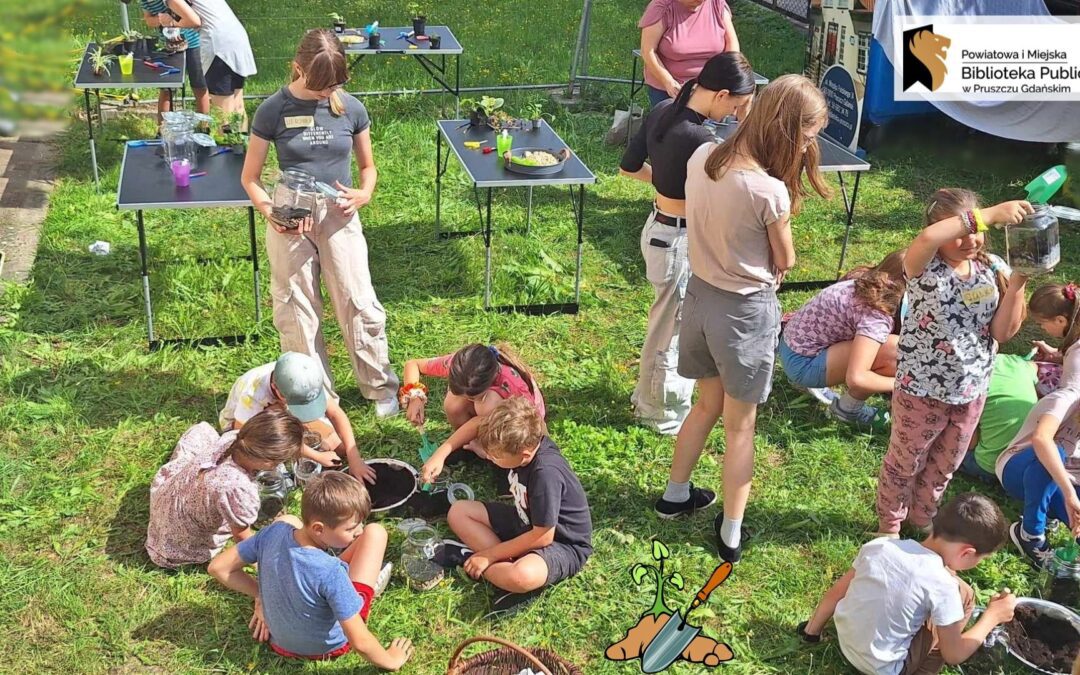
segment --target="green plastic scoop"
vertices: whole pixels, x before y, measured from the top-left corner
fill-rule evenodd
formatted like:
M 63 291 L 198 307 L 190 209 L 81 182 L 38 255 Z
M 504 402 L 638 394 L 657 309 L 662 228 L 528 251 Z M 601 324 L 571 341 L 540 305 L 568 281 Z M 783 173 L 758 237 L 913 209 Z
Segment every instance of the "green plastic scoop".
M 427 436 L 426 431 L 421 431 L 421 438 L 422 444 L 419 452 L 422 462 L 426 463 L 429 458 L 434 454 L 438 447 Z M 425 484 L 421 486 L 421 490 L 428 493 L 432 488 L 432 484 Z
M 1067 171 L 1065 165 L 1058 165 L 1046 170 L 1025 187 L 1028 201 L 1034 204 L 1046 204 L 1061 188 L 1067 178 Z

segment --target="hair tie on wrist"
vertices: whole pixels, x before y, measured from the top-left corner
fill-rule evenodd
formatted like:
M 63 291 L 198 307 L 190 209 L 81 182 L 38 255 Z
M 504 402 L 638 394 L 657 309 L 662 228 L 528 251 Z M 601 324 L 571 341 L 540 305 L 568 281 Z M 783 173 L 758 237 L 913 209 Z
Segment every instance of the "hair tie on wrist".
M 1077 290 L 1076 284 L 1070 282 L 1064 286 L 1063 291 L 1063 296 L 1071 302 L 1075 302 L 1076 298 Z

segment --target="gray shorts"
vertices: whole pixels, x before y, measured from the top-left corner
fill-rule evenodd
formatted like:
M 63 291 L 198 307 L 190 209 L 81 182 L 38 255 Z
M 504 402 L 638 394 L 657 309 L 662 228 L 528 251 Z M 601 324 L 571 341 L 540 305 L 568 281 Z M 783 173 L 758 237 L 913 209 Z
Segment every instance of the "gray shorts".
M 559 542 L 554 542 L 547 546 L 528 552 L 537 555 L 544 561 L 548 569 L 546 586 L 550 586 L 575 575 L 580 571 L 592 550 Z M 532 526 L 522 521 L 514 505 L 496 502 L 485 502 L 486 511 L 493 530 L 501 541 L 507 541 L 532 530 Z
M 721 290 L 691 275 L 683 305 L 678 372 L 680 376 L 695 380 L 721 376 L 725 393 L 745 403 L 761 404 L 766 401 L 771 390 L 772 376 L 780 326 L 780 311 L 775 292 L 771 289 L 743 295 Z

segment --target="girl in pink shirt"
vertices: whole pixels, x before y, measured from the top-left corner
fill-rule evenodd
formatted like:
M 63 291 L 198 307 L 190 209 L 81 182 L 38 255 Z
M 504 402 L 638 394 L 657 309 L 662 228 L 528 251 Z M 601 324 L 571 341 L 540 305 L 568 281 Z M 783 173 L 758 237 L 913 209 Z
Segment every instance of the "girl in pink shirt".
M 422 477 L 425 482 L 430 482 L 440 473 L 448 456 L 459 448 L 467 449 L 486 459 L 487 455 L 476 441 L 480 422 L 503 400 L 515 396 L 525 397 L 534 404 L 542 419 L 546 419 L 546 408 L 542 394 L 530 371 L 506 345 L 492 346 L 471 344 L 452 354 L 406 362 L 404 370 L 404 383 L 401 390 L 401 406 L 406 409 L 406 417 L 414 425 L 420 427 L 424 424 L 428 389 L 419 382 L 422 375 L 448 379 L 448 390 L 442 407 L 454 432 L 423 465 Z
M 640 49 L 644 65 L 645 80 L 651 105 L 655 105 L 664 99 L 676 97 L 683 84 L 699 74 L 707 60 L 716 54 L 727 51 L 739 51 L 739 44 L 727 2 L 723 0 L 651 0 L 638 24 L 642 32 Z

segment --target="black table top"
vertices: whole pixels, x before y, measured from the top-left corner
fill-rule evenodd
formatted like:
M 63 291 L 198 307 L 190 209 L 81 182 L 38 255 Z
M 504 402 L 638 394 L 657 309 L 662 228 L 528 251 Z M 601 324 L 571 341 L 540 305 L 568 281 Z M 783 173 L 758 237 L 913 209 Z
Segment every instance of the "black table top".
M 185 74 L 186 53 L 182 51 L 170 54 L 156 52 L 150 57 L 149 61 L 158 61 L 175 68 L 179 68 L 179 72 L 164 76 L 159 75 L 163 71 L 146 66 L 139 57 L 134 59 L 132 75 L 121 75 L 119 63 L 115 59 L 109 66 L 109 72 L 98 77 L 93 74 L 89 59 L 89 53 L 97 47 L 96 43 L 89 43 L 83 55 L 80 67 L 74 82 L 75 89 L 103 89 L 107 88 L 130 89 L 150 88 L 165 89 L 181 89 Z
M 176 187 L 170 169 L 160 154 L 161 146 L 132 147 L 126 144 L 117 191 L 117 208 L 121 210 L 173 209 L 250 206 L 250 199 L 239 182 L 245 157 L 228 152 L 211 157 L 200 157 L 193 172 L 207 171 L 207 175 L 191 179 L 189 188 Z
M 384 53 L 397 54 L 403 53 L 421 55 L 459 55 L 463 53 L 462 46 L 449 28 L 442 25 L 428 25 L 425 30 L 427 36 L 437 35 L 441 37 L 440 49 L 431 49 L 430 40 L 415 40 L 411 42 L 399 35 L 403 32 L 408 33 L 412 31 L 412 27 L 379 27 L 381 39 L 378 49 L 371 49 L 366 42 L 358 43 L 343 43 L 346 53 L 351 55 Z M 345 34 L 363 34 L 363 29 L 346 29 Z
M 480 150 L 466 148 L 464 142 L 488 140 L 487 146 L 496 147 L 496 132 L 488 127 L 468 127 L 468 120 L 439 120 L 438 125 L 440 132 L 452 149 L 476 187 L 503 187 L 592 184 L 596 182 L 595 176 L 572 150 L 570 157 L 560 173 L 548 176 L 530 176 L 514 173 L 505 169 L 503 160 L 499 160 L 496 153 L 485 154 Z M 546 121 L 542 121 L 541 128 L 536 130 L 510 130 L 514 148 L 534 147 L 557 150 L 569 147 L 554 131 Z
M 821 155 L 819 167 L 821 171 L 850 172 L 858 172 L 867 171 L 872 167 L 868 162 L 823 134 L 819 134 L 817 140 Z M 736 130 L 738 122 L 711 125 L 715 137 L 722 140 L 729 138 Z
M 769 83 L 769 80 L 755 71 L 754 73 L 755 83 L 758 86 L 763 86 Z M 641 57 L 641 49 L 633 49 L 632 51 L 633 55 L 637 58 Z

